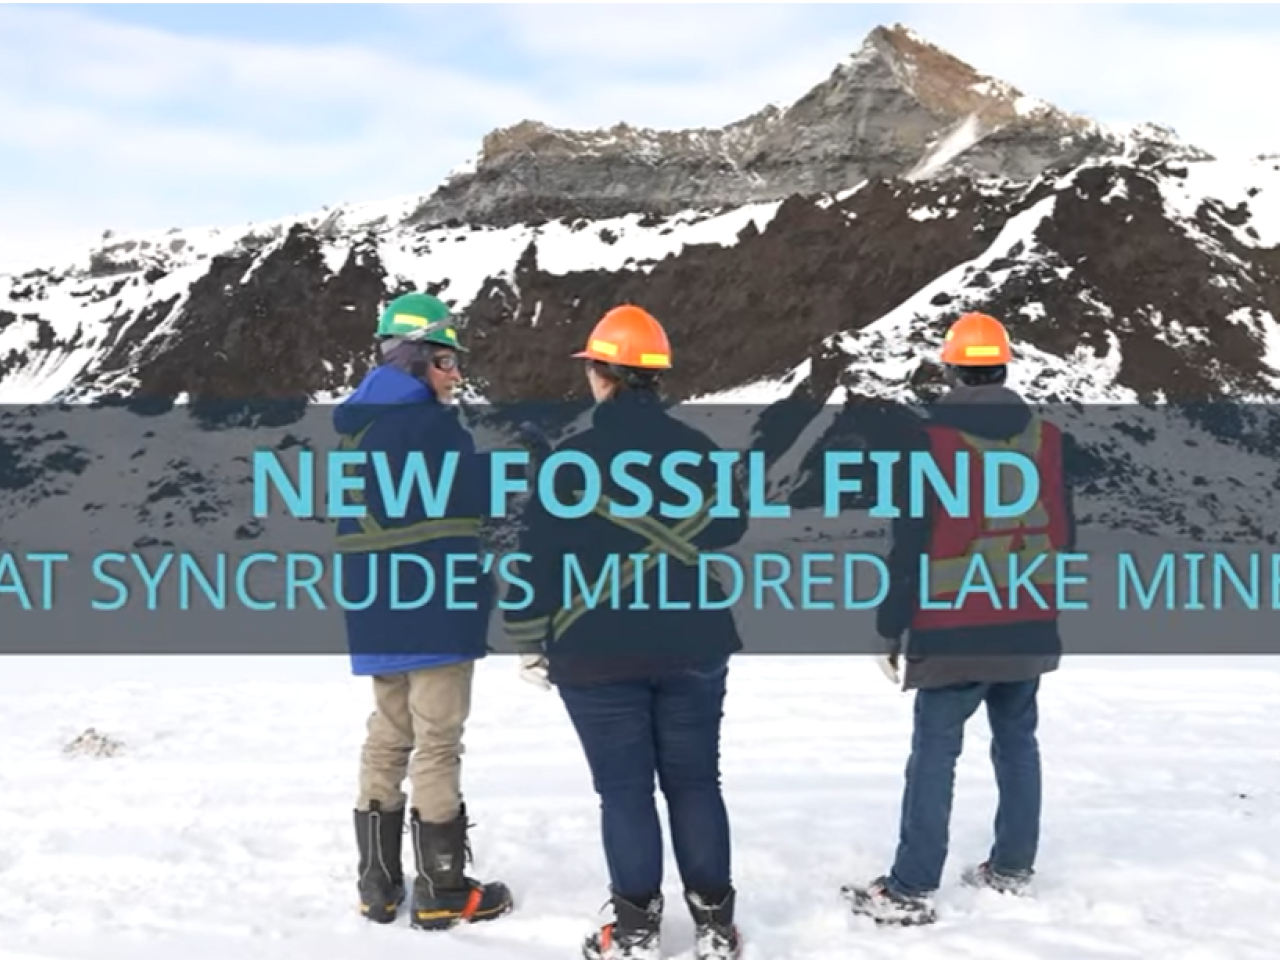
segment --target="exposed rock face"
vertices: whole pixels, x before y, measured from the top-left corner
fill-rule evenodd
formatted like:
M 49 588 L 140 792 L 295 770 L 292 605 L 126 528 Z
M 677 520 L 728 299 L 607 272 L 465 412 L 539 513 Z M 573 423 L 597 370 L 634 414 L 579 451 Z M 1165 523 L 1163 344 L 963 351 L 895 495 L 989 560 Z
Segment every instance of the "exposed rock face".
M 295 227 L 276 248 L 259 256 L 248 254 L 216 258 L 207 274 L 192 286 L 179 324 L 145 348 L 124 354 L 118 368 L 134 370 L 137 393 L 148 396 L 188 395 L 193 401 L 206 398 L 305 399 L 317 391 L 340 389 L 368 371 L 371 354 L 365 311 L 384 294 L 384 274 L 374 246 L 354 245 L 338 272 L 330 274 L 322 255 L 320 239 L 312 232 Z M 135 343 L 145 340 L 148 331 L 140 330 Z M 127 343 L 122 343 L 113 354 L 120 358 Z
M 1204 152 L 1180 143 L 1172 132 L 1153 126 L 1110 132 L 1093 121 L 1064 113 L 978 71 L 902 27 L 874 29 L 860 50 L 787 110 L 769 108 L 720 129 L 672 132 L 637 129 L 622 123 L 607 131 L 586 132 L 557 129 L 530 120 L 492 133 L 485 140 L 475 167 L 444 184 L 414 215 L 415 223 L 440 224 L 452 221 L 501 226 L 564 216 L 611 217 L 633 212 L 668 213 L 848 190 L 868 179 L 895 177 L 919 178 L 964 173 L 1030 179 L 1052 166 L 1073 165 L 1091 157 L 1132 155 L 1206 157 Z

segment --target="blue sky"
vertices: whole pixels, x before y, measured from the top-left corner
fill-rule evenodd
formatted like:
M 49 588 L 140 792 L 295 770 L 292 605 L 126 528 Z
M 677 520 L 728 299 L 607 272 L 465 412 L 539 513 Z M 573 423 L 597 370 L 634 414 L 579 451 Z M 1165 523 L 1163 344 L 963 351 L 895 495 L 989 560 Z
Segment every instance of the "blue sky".
M 771 102 L 791 102 L 820 80 L 879 23 L 903 22 L 985 71 L 1058 105 L 1106 120 L 1165 122 L 1212 150 L 1242 154 L 1280 150 L 1275 92 L 1280 86 L 1280 8 L 1270 5 L 898 5 L 894 4 L 398 5 L 92 5 L 0 6 L 0 263 L 37 261 L 69 243 L 90 242 L 108 228 L 118 231 L 238 223 L 308 212 L 329 204 L 429 191 L 452 167 L 470 158 L 489 129 L 530 117 L 565 126 L 607 126 L 619 121 L 662 127 L 721 125 Z

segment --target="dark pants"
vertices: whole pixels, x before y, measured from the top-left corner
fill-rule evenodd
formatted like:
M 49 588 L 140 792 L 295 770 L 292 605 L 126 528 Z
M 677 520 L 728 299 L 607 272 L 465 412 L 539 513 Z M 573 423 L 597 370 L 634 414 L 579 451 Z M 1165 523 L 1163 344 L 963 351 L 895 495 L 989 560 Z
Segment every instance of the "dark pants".
M 719 781 L 719 742 L 727 675 L 726 662 L 713 667 L 685 670 L 655 679 L 557 687 L 586 754 L 596 791 L 601 798 L 603 843 L 613 893 L 642 904 L 659 892 L 663 879 L 663 836 L 655 800 L 655 775 L 667 802 L 669 825 L 676 859 L 685 888 L 718 901 L 731 888 L 730 837 L 728 819 Z
M 995 840 L 990 856 L 991 866 L 1000 873 L 1015 874 L 1032 870 L 1037 853 L 1041 810 L 1041 767 L 1037 739 L 1039 679 L 1015 683 L 976 683 L 918 691 L 915 702 L 912 750 L 907 767 L 902 807 L 899 844 L 890 882 L 898 891 L 919 896 L 938 889 L 947 855 L 956 763 L 962 751 L 965 724 L 985 701 L 992 735 L 991 754 L 1000 799 L 994 826 Z

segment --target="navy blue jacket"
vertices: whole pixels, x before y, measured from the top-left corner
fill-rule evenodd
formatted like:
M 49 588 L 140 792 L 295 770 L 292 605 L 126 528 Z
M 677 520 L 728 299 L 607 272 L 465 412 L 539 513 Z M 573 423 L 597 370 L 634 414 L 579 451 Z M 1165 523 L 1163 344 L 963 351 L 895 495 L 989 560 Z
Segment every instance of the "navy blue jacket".
M 440 478 L 445 452 L 457 451 L 460 455 L 443 518 L 428 517 L 421 497 L 411 496 L 404 517 L 388 517 L 372 463 L 350 469 L 365 476 L 364 496 L 371 522 L 346 517 L 338 521 L 337 547 L 341 554 L 340 588 L 354 675 L 388 675 L 486 656 L 488 624 L 496 598 L 495 581 L 474 563 L 457 561 L 455 576 L 475 578 L 477 583 L 449 586 L 449 554 L 480 554 L 479 526 L 488 506 L 489 458 L 476 450 L 474 438 L 461 422 L 456 409 L 440 403 L 424 383 L 392 366 L 380 366 L 370 373 L 354 394 L 335 409 L 332 423 L 349 448 L 387 455 L 390 476 L 398 483 L 410 452 L 421 451 L 431 478 Z M 429 601 L 418 604 L 428 587 L 434 587 Z M 427 563 L 434 572 L 434 584 L 422 566 Z M 405 609 L 394 609 L 397 596 Z
M 536 495 L 528 499 L 518 551 L 533 558 L 519 565 L 520 577 L 531 586 L 529 603 L 523 587 L 513 587 L 507 601 L 521 606 L 504 611 L 505 635 L 518 652 L 545 652 L 551 679 L 561 686 L 656 676 L 683 667 L 715 663 L 743 647 L 731 609 L 699 609 L 698 568 L 675 558 L 647 572 L 641 582 L 652 609 L 608 608 L 608 599 L 572 617 L 566 604 L 565 555 L 573 555 L 587 585 L 597 584 L 611 556 L 620 555 L 626 572 L 628 553 L 657 552 L 648 533 L 620 525 L 614 518 L 594 513 L 579 519 L 560 519 L 549 513 Z M 686 495 L 660 478 L 660 458 L 667 452 L 690 451 L 704 455 L 719 449 L 706 435 L 669 415 L 656 395 L 646 391 L 626 391 L 594 408 L 591 428 L 566 440 L 557 451 L 572 450 L 588 455 L 603 478 L 603 495 L 629 506 L 635 495 L 610 481 L 610 465 L 616 454 L 632 450 L 648 452 L 655 458 L 650 467 L 629 466 L 627 473 L 643 480 L 656 502 L 686 503 Z M 738 518 L 666 519 L 655 509 L 637 523 L 662 526 L 658 533 L 682 555 L 720 550 L 739 542 L 748 527 L 744 498 L 736 483 L 732 489 Z M 698 484 L 708 509 L 715 499 L 715 467 L 708 462 L 701 471 L 682 465 L 678 472 Z M 556 473 L 556 493 L 560 503 L 573 503 L 574 486 L 581 486 L 581 470 L 566 465 Z M 659 582 L 670 600 L 692 603 L 691 610 L 658 609 Z M 623 603 L 631 606 L 635 586 L 622 589 Z M 712 587 L 709 597 L 723 599 L 725 594 Z

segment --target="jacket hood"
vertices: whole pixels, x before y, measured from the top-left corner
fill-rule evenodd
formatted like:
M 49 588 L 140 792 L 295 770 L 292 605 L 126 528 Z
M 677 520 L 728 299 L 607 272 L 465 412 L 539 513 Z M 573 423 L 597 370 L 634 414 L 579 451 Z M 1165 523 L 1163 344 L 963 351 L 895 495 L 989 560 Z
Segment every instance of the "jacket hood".
M 985 439 L 1004 440 L 1022 433 L 1032 421 L 1033 411 L 1019 394 L 1003 385 L 982 385 L 978 386 L 958 386 L 938 400 L 929 412 L 931 422 L 951 427 Z
M 426 384 L 393 366 L 385 365 L 374 369 L 362 382 L 355 392 L 335 408 L 333 415 L 333 423 L 337 432 L 343 434 L 353 434 L 366 426 L 378 416 L 383 406 L 405 404 L 438 404 L 436 397 Z

